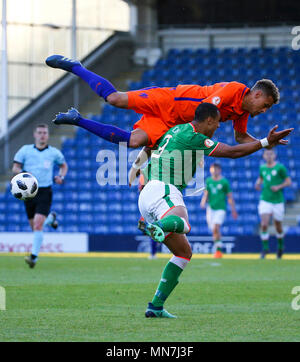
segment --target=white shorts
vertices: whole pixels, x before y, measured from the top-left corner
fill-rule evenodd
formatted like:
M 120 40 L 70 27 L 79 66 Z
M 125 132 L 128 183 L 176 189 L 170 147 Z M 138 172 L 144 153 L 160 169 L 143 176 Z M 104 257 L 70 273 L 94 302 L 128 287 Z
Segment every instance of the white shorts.
M 269 214 L 273 216 L 273 218 L 277 221 L 283 221 L 285 208 L 284 205 L 284 203 L 275 203 L 277 204 L 272 203 L 262 200 L 260 200 L 258 206 L 258 211 L 259 215 L 265 214 Z
M 174 185 L 165 183 L 157 180 L 153 180 L 148 182 L 145 186 L 141 192 L 139 196 L 138 204 L 140 212 L 145 221 L 151 223 L 160 219 L 170 210 L 176 206 L 182 206 L 186 207 L 183 198 L 182 194 Z
M 217 225 L 222 225 L 224 222 L 226 214 L 225 210 L 214 210 L 209 207 L 211 206 L 207 206 L 206 213 L 206 218 L 208 226 L 211 230 L 213 229 L 214 225 L 219 224 Z

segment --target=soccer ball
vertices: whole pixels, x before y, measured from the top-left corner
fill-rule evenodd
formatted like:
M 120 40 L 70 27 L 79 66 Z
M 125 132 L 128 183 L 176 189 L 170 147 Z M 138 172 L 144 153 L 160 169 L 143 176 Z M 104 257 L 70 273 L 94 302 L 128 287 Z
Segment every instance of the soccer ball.
M 29 200 L 35 197 L 38 191 L 38 182 L 36 178 L 31 174 L 27 172 L 23 172 L 18 174 L 12 178 L 10 186 L 11 192 L 14 197 L 20 200 L 25 200 L 23 201 Z

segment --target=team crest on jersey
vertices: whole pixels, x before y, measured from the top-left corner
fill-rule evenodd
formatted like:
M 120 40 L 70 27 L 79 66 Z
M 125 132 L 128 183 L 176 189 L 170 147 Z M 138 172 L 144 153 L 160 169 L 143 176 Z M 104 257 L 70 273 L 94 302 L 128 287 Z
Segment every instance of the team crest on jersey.
M 217 96 L 212 98 L 212 103 L 217 106 L 220 102 L 220 97 Z
M 222 189 L 222 185 L 220 184 L 218 184 L 217 187 L 220 191 Z
M 214 142 L 213 141 L 209 139 L 205 139 L 204 144 L 207 148 L 209 148 L 213 146 L 214 144 Z
M 272 170 L 271 172 L 273 176 L 276 176 L 277 172 L 276 170 Z

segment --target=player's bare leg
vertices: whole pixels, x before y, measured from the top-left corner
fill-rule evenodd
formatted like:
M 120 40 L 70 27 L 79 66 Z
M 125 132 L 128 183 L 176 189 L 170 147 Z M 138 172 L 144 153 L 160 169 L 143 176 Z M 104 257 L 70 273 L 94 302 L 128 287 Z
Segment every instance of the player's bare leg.
M 109 104 L 118 108 L 128 108 L 128 96 L 126 92 L 122 92 L 116 91 L 118 92 L 111 93 L 106 99 L 106 100 Z
M 148 144 L 148 137 L 147 133 L 143 130 L 139 128 L 136 129 L 132 131 L 131 132 L 129 143 L 128 147 L 129 146 L 131 148 L 137 148 L 145 146 Z
M 277 245 L 277 259 L 281 259 L 282 255 L 283 255 L 284 245 L 284 232 L 282 224 L 282 222 L 277 220 L 274 220 L 274 223 L 276 231 Z
M 214 224 L 213 227 L 213 238 L 216 249 L 214 256 L 214 258 L 222 258 L 222 245 L 221 240 L 220 225 L 218 224 Z
M 260 236 L 262 241 L 262 245 L 263 249 L 261 253 L 261 259 L 264 259 L 267 253 L 268 255 L 269 251 L 269 238 L 268 229 L 270 221 L 271 215 L 269 214 L 262 214 L 261 216 L 260 214 L 261 220 L 261 232 Z
M 182 234 L 172 233 L 165 239 L 164 243 L 173 254 L 179 257 L 189 260 L 192 258 L 192 250 L 187 238 L 185 234 Z

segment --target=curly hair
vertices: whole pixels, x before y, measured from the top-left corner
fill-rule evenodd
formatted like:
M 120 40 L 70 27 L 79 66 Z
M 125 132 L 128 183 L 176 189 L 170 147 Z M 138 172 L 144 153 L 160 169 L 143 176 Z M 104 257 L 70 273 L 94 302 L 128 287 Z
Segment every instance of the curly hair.
M 277 87 L 273 82 L 272 80 L 266 79 L 260 79 L 262 80 L 258 80 L 251 89 L 251 91 L 254 90 L 261 90 L 265 94 L 272 97 L 274 102 L 274 104 L 278 104 L 280 100 L 280 93 Z

